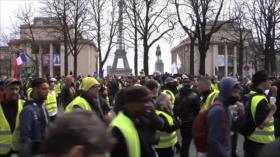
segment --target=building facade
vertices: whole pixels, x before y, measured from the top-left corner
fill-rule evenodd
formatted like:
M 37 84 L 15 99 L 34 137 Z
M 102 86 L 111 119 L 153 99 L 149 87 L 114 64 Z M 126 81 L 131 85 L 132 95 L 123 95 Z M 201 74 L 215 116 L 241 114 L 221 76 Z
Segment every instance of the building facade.
M 237 69 L 239 64 L 238 62 L 239 54 L 238 49 L 239 51 L 237 40 L 238 35 L 236 30 L 231 27 L 233 26 L 228 24 L 223 26 L 218 32 L 214 33 L 211 39 L 209 48 L 206 54 L 205 67 L 205 74 L 212 76 L 233 76 L 237 74 Z M 171 50 L 172 59 L 172 63 L 177 63 L 177 55 L 178 55 L 182 64 L 180 69 L 178 69 L 178 73 L 185 73 L 190 74 L 190 40 L 187 38 L 181 42 Z M 255 53 L 255 49 L 251 45 L 252 35 L 251 31 L 247 30 L 244 34 L 243 38 L 245 39 L 243 42 L 244 46 L 243 57 L 243 75 L 245 76 L 252 75 L 256 68 L 254 64 L 254 58 L 252 58 L 253 54 Z M 199 75 L 200 57 L 198 46 L 196 40 L 194 48 L 194 75 Z
M 32 50 L 32 46 L 36 45 L 36 47 L 38 50 L 38 68 L 40 77 L 50 76 L 51 77 L 64 75 L 64 59 L 65 55 L 64 48 L 64 44 L 62 38 L 62 33 L 58 32 L 60 25 L 57 23 L 59 22 L 57 18 L 49 17 L 35 17 L 32 25 L 20 25 L 20 38 L 9 42 L 10 50 L 11 52 L 26 53 L 31 59 L 26 63 L 21 66 L 19 72 L 21 76 L 32 76 L 36 65 L 34 61 L 36 56 Z M 81 39 L 83 40 L 79 40 L 79 53 L 77 59 L 77 73 L 84 76 L 96 73 L 97 49 L 94 43 L 85 39 Z M 68 74 L 70 71 L 74 72 L 74 58 L 70 53 L 68 56 Z
M 9 47 L 7 46 L 0 46 L 0 78 L 5 78 L 3 79 L 10 77 L 12 75 L 13 67 L 12 61 L 16 56 L 16 54 L 11 52 L 10 51 Z

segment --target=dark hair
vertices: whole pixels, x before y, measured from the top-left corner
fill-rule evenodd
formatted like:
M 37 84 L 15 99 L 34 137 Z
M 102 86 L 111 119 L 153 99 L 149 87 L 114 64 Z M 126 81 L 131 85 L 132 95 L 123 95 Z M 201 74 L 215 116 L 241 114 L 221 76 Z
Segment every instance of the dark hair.
M 107 152 L 111 149 L 113 144 L 113 140 L 110 135 L 106 130 L 106 126 L 101 121 L 93 112 L 81 110 L 77 111 L 77 110 L 70 113 L 67 113 L 56 119 L 52 125 L 48 128 L 45 140 L 42 146 L 42 152 L 44 155 L 55 156 L 59 156 L 64 154 L 68 152 L 74 146 L 79 145 L 83 145 L 85 148 L 85 150 L 88 155 L 96 153 L 98 154 Z
M 159 87 L 159 83 L 155 80 L 153 79 L 148 79 L 145 83 L 145 85 L 148 89 L 153 90 L 151 89 L 158 88 Z
M 31 84 L 31 88 L 35 88 L 40 86 L 40 85 L 44 83 L 48 83 L 48 81 L 46 79 L 42 78 L 34 78 L 36 79 L 32 80 Z
M 150 92 L 146 87 L 142 86 L 131 86 L 133 87 L 126 88 L 124 92 L 125 92 L 124 95 L 124 99 L 126 105 L 126 103 L 137 102 L 145 102 L 150 101 L 152 100 L 152 96 Z
M 259 84 L 269 79 L 268 74 L 267 75 L 266 71 L 262 70 L 263 71 L 259 71 L 254 74 L 252 78 L 252 82 L 254 87 L 258 86 Z

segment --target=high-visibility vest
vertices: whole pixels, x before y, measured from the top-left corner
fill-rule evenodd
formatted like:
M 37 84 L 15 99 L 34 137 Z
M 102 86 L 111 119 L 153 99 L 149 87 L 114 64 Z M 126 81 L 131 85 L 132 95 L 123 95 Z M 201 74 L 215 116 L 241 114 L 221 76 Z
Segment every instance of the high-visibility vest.
M 174 93 L 170 90 L 166 89 L 165 88 L 162 92 L 162 93 L 167 94 L 169 94 L 171 97 L 171 101 L 173 105 L 174 105 L 176 97 Z
M 125 139 L 129 157 L 140 157 L 141 155 L 140 141 L 138 133 L 136 128 L 134 125 L 133 121 L 129 119 L 126 115 L 121 112 L 119 112 L 116 118 L 114 118 L 110 125 L 110 128 L 117 127 L 121 132 Z
M 57 94 L 61 94 L 61 83 L 60 82 L 55 85 L 55 90 Z
M 174 131 L 170 133 L 164 132 L 165 131 L 160 131 L 160 139 L 159 143 L 154 147 L 157 148 L 168 148 L 174 146 L 178 141 L 177 135 L 176 131 Z M 161 114 L 162 115 L 165 117 L 167 121 L 170 126 L 174 125 L 174 122 L 172 117 L 168 114 L 162 111 L 160 111 L 156 110 L 156 114 L 159 115 Z
M 32 87 L 31 89 L 31 87 L 27 89 L 27 100 L 31 100 Z
M 12 132 L 9 124 L 4 114 L 1 103 L 0 106 L 0 155 L 3 155 L 8 153 L 12 150 L 15 151 L 19 151 L 20 144 L 19 143 L 20 138 L 19 123 L 19 118 L 20 112 L 21 112 L 23 107 L 23 103 L 22 100 L 19 100 L 18 103 L 18 111 L 16 117 L 16 122 L 14 131 Z
M 266 144 L 269 143 L 273 142 L 275 140 L 274 131 L 274 118 L 272 118 L 268 125 L 268 126 L 264 127 L 266 128 L 261 129 L 257 127 L 256 127 L 255 131 L 249 136 L 247 136 L 248 139 L 255 142 L 260 143 Z M 255 123 L 256 111 L 257 107 L 260 101 L 264 100 L 267 101 L 268 106 L 269 104 L 269 103 L 265 95 L 256 95 L 252 97 L 250 107 L 251 113 L 254 121 Z M 252 91 L 249 93 L 257 93 L 253 91 Z
M 217 83 L 211 83 L 211 89 L 214 91 L 219 91 L 219 88 Z
M 205 102 L 201 105 L 200 112 L 202 112 L 209 108 L 210 105 L 213 104 L 213 103 L 217 97 L 219 93 L 219 91 L 214 91 L 210 93 L 207 97 Z
M 87 100 L 83 98 L 80 96 L 77 97 L 72 101 L 68 104 L 65 110 L 65 112 L 71 112 L 76 108 L 73 106 L 78 106 L 80 109 L 85 110 L 92 111 L 92 107 L 90 105 L 87 101 Z
M 49 117 L 50 116 L 55 116 L 57 113 L 57 105 L 56 96 L 56 92 L 54 91 L 49 91 L 47 98 L 45 101 L 44 105 L 45 104 Z

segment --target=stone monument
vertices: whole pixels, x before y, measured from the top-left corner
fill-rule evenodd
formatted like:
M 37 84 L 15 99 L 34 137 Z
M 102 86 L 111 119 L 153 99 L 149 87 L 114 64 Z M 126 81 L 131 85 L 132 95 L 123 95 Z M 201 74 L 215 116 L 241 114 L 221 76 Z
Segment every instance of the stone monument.
M 155 71 L 157 71 L 161 72 L 162 75 L 164 72 L 164 64 L 161 58 L 161 52 L 159 44 L 157 47 L 156 54 L 157 58 L 155 66 Z

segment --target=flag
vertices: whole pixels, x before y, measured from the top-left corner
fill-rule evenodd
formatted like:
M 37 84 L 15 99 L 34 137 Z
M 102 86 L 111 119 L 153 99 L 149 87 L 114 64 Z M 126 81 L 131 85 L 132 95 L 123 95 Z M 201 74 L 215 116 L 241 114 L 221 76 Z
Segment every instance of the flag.
M 18 69 L 17 61 L 15 58 L 13 61 L 13 78 L 15 78 L 16 80 L 17 76 L 17 67 Z
M 179 68 L 180 70 L 182 62 L 181 61 L 179 55 L 177 53 L 176 65 L 178 70 Z
M 20 54 L 20 56 L 16 58 L 16 64 L 17 66 L 22 64 L 28 61 L 28 58 L 26 54 L 25 53 L 21 53 L 23 54 Z

